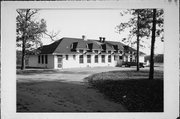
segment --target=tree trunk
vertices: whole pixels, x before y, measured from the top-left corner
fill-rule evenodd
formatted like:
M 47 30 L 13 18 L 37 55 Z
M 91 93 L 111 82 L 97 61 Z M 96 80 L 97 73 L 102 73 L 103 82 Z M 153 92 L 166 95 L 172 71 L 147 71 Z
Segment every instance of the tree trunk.
M 153 9 L 153 20 L 152 33 L 151 46 L 150 62 L 150 68 L 149 75 L 149 79 L 154 79 L 154 50 L 155 40 L 156 26 L 156 9 Z
M 136 59 L 137 57 L 137 62 L 136 67 L 137 65 L 137 71 L 139 71 L 139 19 L 140 21 L 139 14 L 139 10 L 138 12 L 137 25 L 137 54 Z
M 25 68 L 25 40 L 26 40 L 24 36 L 22 46 L 22 57 L 21 66 L 21 70 L 24 70 Z

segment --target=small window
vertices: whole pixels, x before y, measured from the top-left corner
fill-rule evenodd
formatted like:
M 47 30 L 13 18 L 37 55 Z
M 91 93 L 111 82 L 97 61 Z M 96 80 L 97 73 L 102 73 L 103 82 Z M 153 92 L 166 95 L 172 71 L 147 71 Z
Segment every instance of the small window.
M 111 55 L 109 55 L 108 58 L 108 62 L 111 62 Z
M 98 63 L 98 55 L 95 55 L 95 63 Z
M 103 55 L 101 56 L 102 62 L 103 63 L 105 63 L 105 55 Z
M 79 63 L 83 63 L 83 55 L 80 55 L 79 58 Z
M 120 54 L 122 54 L 124 52 L 120 50 Z
M 128 56 L 126 56 L 126 62 L 128 62 Z
M 42 60 L 41 58 L 42 61 L 42 64 L 44 64 L 44 55 L 41 56 Z
M 73 59 L 76 60 L 76 55 L 73 55 Z
M 95 53 L 98 53 L 98 50 L 94 50 Z
M 91 55 L 87 55 L 87 63 L 91 63 Z
M 119 59 L 123 59 L 122 56 L 119 56 Z
M 108 51 L 109 54 L 111 54 L 111 51 Z
M 80 53 L 83 53 L 83 50 L 79 50 Z
M 38 63 L 40 63 L 40 55 L 38 55 Z
M 130 57 L 130 62 L 132 62 L 132 57 Z
M 66 60 L 68 60 L 68 55 L 66 55 Z
M 48 64 L 48 55 L 45 55 L 45 64 Z

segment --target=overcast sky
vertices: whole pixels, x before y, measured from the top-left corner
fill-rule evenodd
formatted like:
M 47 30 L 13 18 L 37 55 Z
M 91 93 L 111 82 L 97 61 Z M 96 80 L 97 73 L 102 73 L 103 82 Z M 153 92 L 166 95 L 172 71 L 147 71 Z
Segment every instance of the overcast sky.
M 124 22 L 128 20 L 131 16 L 120 16 L 120 11 L 122 10 L 95 10 L 91 9 L 87 10 L 61 10 L 55 9 L 57 10 L 43 10 L 39 11 L 38 16 L 39 20 L 40 19 L 42 18 L 46 20 L 47 24 L 47 29 L 50 33 L 52 31 L 56 32 L 59 31 L 59 34 L 57 38 L 58 39 L 65 37 L 81 38 L 83 36 L 81 35 L 86 35 L 87 39 L 97 39 L 101 36 L 106 38 L 106 40 L 113 41 L 120 41 L 121 43 L 122 38 L 127 37 L 128 33 L 129 32 L 125 32 L 121 34 L 116 33 L 115 27 L 122 22 Z M 157 41 L 156 44 L 156 48 L 155 53 L 163 53 L 163 43 Z M 51 43 L 51 39 L 44 39 L 42 40 L 44 45 L 47 44 Z M 147 54 L 151 53 L 149 48 L 143 48 L 145 49 L 141 49 L 141 51 L 145 52 Z

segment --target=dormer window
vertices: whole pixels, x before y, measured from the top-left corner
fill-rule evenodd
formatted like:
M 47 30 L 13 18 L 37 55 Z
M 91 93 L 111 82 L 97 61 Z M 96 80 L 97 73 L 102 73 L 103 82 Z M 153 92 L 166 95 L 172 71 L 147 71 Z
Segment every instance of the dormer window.
M 98 53 L 98 50 L 94 50 L 95 53 Z
M 75 50 L 77 46 L 77 44 L 79 43 L 75 42 L 71 44 L 70 47 L 71 49 Z
M 123 52 L 122 50 L 119 51 L 121 55 Z
M 80 53 L 83 53 L 83 50 L 79 50 Z

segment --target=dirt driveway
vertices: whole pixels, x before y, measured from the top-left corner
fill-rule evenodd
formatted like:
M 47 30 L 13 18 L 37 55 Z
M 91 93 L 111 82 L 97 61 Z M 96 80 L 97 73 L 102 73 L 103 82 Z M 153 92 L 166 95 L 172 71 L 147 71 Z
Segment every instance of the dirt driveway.
M 73 82 L 80 83 L 84 82 L 84 78 L 96 73 L 112 71 L 123 70 L 133 70 L 137 69 L 135 67 L 131 68 L 121 67 L 96 67 L 92 68 L 73 68 L 69 69 L 51 70 L 46 70 L 42 71 L 42 69 L 38 70 L 36 69 L 32 70 L 32 68 L 29 73 L 28 73 L 17 75 L 17 80 L 18 82 L 22 82 L 43 81 L 56 81 L 69 82 Z M 148 68 L 146 68 L 141 69 L 144 70 Z
M 31 70 L 27 71 L 28 73 L 17 74 L 17 112 L 122 112 L 127 111 L 126 108 L 119 103 L 115 103 L 109 100 L 96 90 L 92 88 L 86 83 L 83 79 L 88 76 L 96 73 L 103 72 L 119 70 L 132 70 L 132 68 L 105 67 L 100 67 L 96 68 L 76 68 L 72 69 L 52 70 Z

